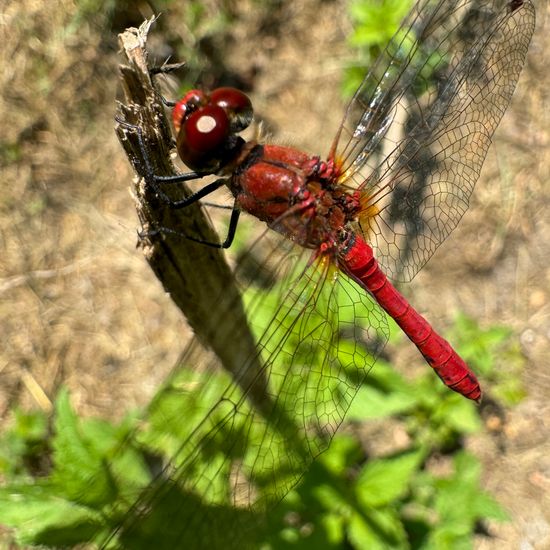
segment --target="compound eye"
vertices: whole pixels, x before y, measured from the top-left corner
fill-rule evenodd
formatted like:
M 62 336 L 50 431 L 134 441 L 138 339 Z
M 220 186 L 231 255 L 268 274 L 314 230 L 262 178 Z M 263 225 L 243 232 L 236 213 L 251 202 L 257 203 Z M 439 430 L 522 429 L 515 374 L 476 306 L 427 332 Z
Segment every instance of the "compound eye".
M 179 101 L 177 102 L 172 111 L 172 118 L 175 130 L 177 135 L 186 119 L 188 117 L 194 112 L 202 106 L 206 105 L 207 101 L 206 95 L 201 90 L 191 90 Z
M 199 171 L 204 171 L 218 158 L 215 158 L 217 151 L 226 141 L 230 133 L 230 126 L 228 116 L 220 106 L 214 105 L 207 105 L 190 114 L 185 121 L 178 135 L 177 144 L 178 153 L 183 161 L 189 168 Z
M 228 87 L 222 87 L 214 90 L 210 95 L 210 104 L 218 105 L 226 111 L 229 118 L 231 132 L 239 132 L 246 128 L 252 120 L 253 116 L 253 109 L 251 101 L 248 96 L 236 88 Z

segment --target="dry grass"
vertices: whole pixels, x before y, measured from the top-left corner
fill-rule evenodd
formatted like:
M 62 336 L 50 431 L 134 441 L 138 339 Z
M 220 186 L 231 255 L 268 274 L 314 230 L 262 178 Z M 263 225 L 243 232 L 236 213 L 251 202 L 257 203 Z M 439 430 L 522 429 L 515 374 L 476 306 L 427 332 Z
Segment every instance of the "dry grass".
M 76 7 L 70 2 L 59 1 L 46 6 L 40 2 L 14 2 L 4 10 L 2 25 L 2 89 L 3 149 L 8 157 L 2 170 L 0 315 L 3 338 L 0 362 L 3 378 L 0 408 L 4 416 L 14 402 L 29 406 L 48 407 L 41 394 L 52 398 L 60 384 L 69 384 L 80 411 L 114 415 L 144 398 L 151 390 L 159 371 L 166 371 L 179 353 L 184 324 L 136 251 L 136 222 L 128 184 L 133 177 L 113 133 L 114 100 L 117 88 L 115 42 L 112 37 L 109 44 L 91 24 L 83 23 L 71 33 L 70 29 Z
M 1 384 L 0 411 L 6 420 L 13 405 L 48 409 L 61 383 L 70 386 L 74 403 L 81 413 L 115 417 L 136 404 L 144 403 L 174 363 L 188 334 L 187 326 L 135 248 L 137 223 L 128 190 L 132 174 L 113 133 L 117 74 L 116 42 L 97 17 L 74 26 L 75 4 L 66 0 L 47 2 L 26 0 L 5 2 L 0 9 L 0 62 L 2 69 L 0 104 L 1 134 L 0 271 Z M 548 28 L 540 14 L 537 35 L 513 105 L 500 128 L 468 216 L 408 290 L 439 327 L 449 323 L 454 310 L 462 310 L 487 325 L 500 322 L 515 328 L 528 361 L 524 379 L 530 396 L 506 418 L 503 450 L 490 435 L 479 436 L 469 443 L 487 463 L 486 485 L 512 513 L 512 523 L 491 527 L 498 539 L 478 543 L 478 548 L 550 547 L 550 350 L 550 185 L 549 111 Z M 256 73 L 255 104 L 269 131 L 280 140 L 323 152 L 341 113 L 334 84 L 345 53 L 344 37 L 349 30 L 336 3 L 306 0 L 291 7 L 281 33 L 256 40 L 249 39 L 258 31 L 254 13 L 243 9 L 227 59 L 232 68 Z M 177 29 L 177 15 L 167 11 L 165 25 Z

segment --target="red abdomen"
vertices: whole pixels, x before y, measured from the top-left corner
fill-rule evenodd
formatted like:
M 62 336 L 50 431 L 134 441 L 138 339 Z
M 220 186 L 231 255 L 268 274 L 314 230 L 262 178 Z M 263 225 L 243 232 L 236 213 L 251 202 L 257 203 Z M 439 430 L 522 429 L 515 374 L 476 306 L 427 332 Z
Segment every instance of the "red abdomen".
M 448 387 L 470 399 L 479 401 L 481 394 L 480 386 L 474 374 L 460 356 L 456 353 L 448 342 L 435 332 L 431 326 L 407 301 L 395 288 L 380 269 L 370 246 L 357 236 L 350 249 L 343 253 L 341 260 L 343 269 L 372 294 L 380 305 L 397 323 L 409 338 L 417 347 L 428 363 Z

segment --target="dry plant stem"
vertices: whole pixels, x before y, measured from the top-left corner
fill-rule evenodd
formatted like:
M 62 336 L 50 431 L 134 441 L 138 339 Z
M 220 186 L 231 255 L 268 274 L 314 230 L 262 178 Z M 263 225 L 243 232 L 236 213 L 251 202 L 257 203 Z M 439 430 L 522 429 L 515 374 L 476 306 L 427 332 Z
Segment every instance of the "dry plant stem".
M 185 315 L 201 343 L 214 351 L 224 367 L 244 390 L 252 393 L 253 401 L 261 403 L 264 386 L 258 359 L 244 372 L 243 365 L 256 355 L 255 341 L 248 327 L 245 313 L 233 275 L 221 250 L 191 241 L 181 236 L 157 234 L 143 239 L 139 243 L 152 269 L 172 299 Z M 118 118 L 141 128 L 146 143 L 148 156 L 158 176 L 168 176 L 177 173 L 170 159 L 172 136 L 164 108 L 148 67 L 146 46 L 147 36 L 154 19 L 143 22 L 139 29 L 131 28 L 118 36 L 127 64 L 120 66 L 120 73 L 125 99 L 118 107 Z M 145 232 L 164 227 L 210 242 L 218 242 L 218 236 L 197 202 L 181 210 L 173 209 L 157 195 L 153 186 L 147 181 L 144 158 L 138 142 L 137 132 L 117 122 L 116 132 L 132 165 L 140 177 L 133 187 L 139 219 Z M 185 183 L 171 185 L 180 197 L 191 194 Z M 224 308 L 224 317 L 221 322 L 219 312 L 222 303 L 232 305 Z M 197 191 L 203 183 L 199 180 L 192 183 Z

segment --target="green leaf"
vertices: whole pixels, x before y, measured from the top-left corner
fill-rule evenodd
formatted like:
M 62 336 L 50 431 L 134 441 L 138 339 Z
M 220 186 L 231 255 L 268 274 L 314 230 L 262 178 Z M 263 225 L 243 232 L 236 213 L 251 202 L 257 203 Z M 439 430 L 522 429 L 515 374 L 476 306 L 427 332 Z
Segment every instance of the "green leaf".
M 408 548 L 407 537 L 399 517 L 396 512 L 388 508 L 380 510 L 368 510 L 366 514 L 354 513 L 350 518 L 347 532 L 348 537 L 354 548 L 361 550 L 388 550 L 393 548 L 400 549 Z
M 14 434 L 21 438 L 37 440 L 45 438 L 47 431 L 47 418 L 45 414 L 41 412 L 25 412 L 17 409 L 14 411 L 15 423 Z
M 47 467 L 50 450 L 47 443 L 48 427 L 47 416 L 41 412 L 24 412 L 16 408 L 13 412 L 14 418 L 12 424 L 1 437 L 0 444 L 0 470 L 8 480 L 20 479 L 28 475 L 45 474 L 43 470 Z
M 333 439 L 328 449 L 320 456 L 319 461 L 332 473 L 336 475 L 342 475 L 350 465 L 360 458 L 362 453 L 359 441 L 356 438 L 349 435 L 337 433 Z
M 360 549 L 382 550 L 387 548 L 387 543 L 377 532 L 372 530 L 369 524 L 364 517 L 357 513 L 355 513 L 350 520 L 348 528 L 348 538 L 352 544 L 353 548 Z
M 0 489 L 0 523 L 16 529 L 16 540 L 21 544 L 43 545 L 65 547 L 89 540 L 97 533 L 103 521 L 101 514 L 83 506 L 79 506 L 55 495 L 56 487 L 35 484 L 31 486 L 13 486 Z
M 375 4 L 361 0 L 351 3 L 349 10 L 351 15 L 355 22 L 355 31 L 350 40 L 351 45 L 368 47 L 374 45 L 382 46 L 391 38 L 398 28 L 401 21 L 410 7 L 411 2 L 407 0 L 384 0 Z
M 105 458 L 96 446 L 95 442 L 83 432 L 78 418 L 75 414 L 69 402 L 68 392 L 63 388 L 58 397 L 56 403 L 56 413 L 54 425 L 55 434 L 52 441 L 54 466 L 52 477 L 52 482 L 57 485 L 60 495 L 74 501 L 99 508 L 113 500 L 115 495 L 113 479 L 107 465 Z
M 410 483 L 424 457 L 424 453 L 420 451 L 413 451 L 390 458 L 386 458 L 369 461 L 360 474 L 356 482 L 356 491 L 358 500 L 366 507 L 378 507 L 390 504 L 405 494 L 409 489 Z
M 516 405 L 523 401 L 527 397 L 527 392 L 521 379 L 517 376 L 506 376 L 506 378 L 499 381 L 497 385 L 491 387 L 491 392 L 495 397 L 497 399 L 503 401 L 506 405 L 511 406 Z
M 423 550 L 472 550 L 472 532 L 457 532 L 455 526 L 446 524 L 444 527 L 436 528 L 430 533 L 428 543 L 423 548 Z
M 340 545 L 344 539 L 344 519 L 341 514 L 331 513 L 321 515 L 321 523 L 326 533 L 327 539 L 328 542 L 336 546 Z
M 454 329 L 451 332 L 453 341 L 457 342 L 459 351 L 466 361 L 486 376 L 491 374 L 495 368 L 498 347 L 504 342 L 510 338 L 512 331 L 507 327 L 497 326 L 493 326 L 485 330 L 480 327 L 477 321 L 461 313 L 456 317 Z
M 435 530 L 430 534 L 431 548 L 446 548 L 463 547 L 469 541 L 476 524 L 480 519 L 491 518 L 503 521 L 507 519 L 505 511 L 486 493 L 480 489 L 479 484 L 481 469 L 480 463 L 475 456 L 465 452 L 459 452 L 454 459 L 455 473 L 447 478 L 433 480 L 435 490 L 434 507 L 439 519 Z
M 393 391 L 388 393 L 371 386 L 365 385 L 360 388 L 349 409 L 346 417 L 348 421 L 363 421 L 383 418 L 408 412 L 417 404 L 417 400 L 414 394 L 410 392 Z
M 472 401 L 468 400 L 457 394 L 450 394 L 447 399 L 441 402 L 441 406 L 435 412 L 435 420 L 447 425 L 461 434 L 471 434 L 479 432 L 482 428 L 482 424 L 477 407 Z
M 307 489 L 310 494 L 302 495 L 303 500 L 305 501 L 312 497 L 316 501 L 325 509 L 330 511 L 334 511 L 344 515 L 350 512 L 353 505 L 353 489 L 346 490 L 339 486 L 333 481 L 325 480 L 314 486 L 312 480 L 308 480 L 309 486 Z
M 148 409 L 147 429 L 138 435 L 140 443 L 148 447 L 153 451 L 171 457 L 180 450 L 181 442 L 189 438 L 192 432 L 209 413 L 214 403 L 218 402 L 229 381 L 228 376 L 224 373 L 203 373 L 194 371 L 184 366 L 178 373 L 177 377 L 157 393 Z M 183 410 L 185 415 L 185 422 L 181 422 Z
M 126 491 L 133 491 L 148 484 L 151 480 L 151 474 L 140 449 L 137 448 L 135 440 L 135 420 L 134 416 L 128 416 L 119 424 L 112 424 L 106 421 L 93 418 L 82 421 L 82 430 L 88 441 L 92 441 L 97 454 L 101 459 L 103 467 L 108 469 L 110 479 L 116 479 L 116 488 Z
M 491 519 L 503 522 L 510 520 L 510 516 L 502 506 L 490 495 L 484 492 L 479 492 L 475 500 L 474 509 L 475 514 L 481 519 Z

